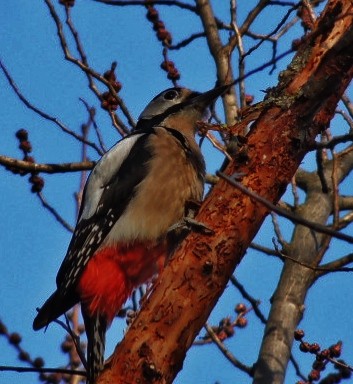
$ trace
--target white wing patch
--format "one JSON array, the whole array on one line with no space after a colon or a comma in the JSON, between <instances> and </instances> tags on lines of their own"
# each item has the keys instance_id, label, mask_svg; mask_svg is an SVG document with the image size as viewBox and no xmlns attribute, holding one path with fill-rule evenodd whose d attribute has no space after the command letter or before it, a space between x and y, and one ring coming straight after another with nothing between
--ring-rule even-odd
<instances>
[{"instance_id":1,"label":"white wing patch","mask_svg":"<svg viewBox=\"0 0 353 384\"><path fill-rule=\"evenodd\" d=\"M116 175L122 164L129 154L131 149L139 138L145 134L143 132L142 134L138 134L125 138L112 147L99 161L94 168L87 181L84 201L82 202L83 208L79 222L83 219L89 219L97 211L99 202L104 191L104 186L108 184L114 175ZM105 187L109 189L109 186Z\"/></svg>"}]
</instances>

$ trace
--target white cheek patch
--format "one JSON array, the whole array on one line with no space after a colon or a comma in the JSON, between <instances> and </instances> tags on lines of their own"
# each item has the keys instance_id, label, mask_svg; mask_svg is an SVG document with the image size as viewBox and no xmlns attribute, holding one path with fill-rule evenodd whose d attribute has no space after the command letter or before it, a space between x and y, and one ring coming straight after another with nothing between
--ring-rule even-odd
<instances>
[{"instance_id":1,"label":"white cheek patch","mask_svg":"<svg viewBox=\"0 0 353 384\"><path fill-rule=\"evenodd\" d=\"M122 140L112 147L100 160L96 165L90 175L86 184L82 212L79 222L83 219L88 219L94 215L97 210L98 205L105 190L104 186L110 183L112 179L118 172L122 164L129 154L132 148L140 137L145 134L136 134Z\"/></svg>"}]
</instances>

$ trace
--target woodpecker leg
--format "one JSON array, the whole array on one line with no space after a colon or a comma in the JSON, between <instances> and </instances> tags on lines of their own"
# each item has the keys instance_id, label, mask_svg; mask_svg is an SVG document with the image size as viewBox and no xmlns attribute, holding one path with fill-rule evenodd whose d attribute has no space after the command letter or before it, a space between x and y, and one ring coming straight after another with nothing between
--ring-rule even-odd
<instances>
[{"instance_id":1,"label":"woodpecker leg","mask_svg":"<svg viewBox=\"0 0 353 384\"><path fill-rule=\"evenodd\" d=\"M175 224L170 227L168 231L168 234L172 233L176 233L178 235L185 235L192 231L209 235L213 234L214 232L213 230L204 224L190 217L184 217L182 220Z\"/></svg>"},{"instance_id":2,"label":"woodpecker leg","mask_svg":"<svg viewBox=\"0 0 353 384\"><path fill-rule=\"evenodd\" d=\"M234 179L236 181L241 181L242 179L246 174L247 173L241 172L236 172L232 174L230 178Z\"/></svg>"}]
</instances>

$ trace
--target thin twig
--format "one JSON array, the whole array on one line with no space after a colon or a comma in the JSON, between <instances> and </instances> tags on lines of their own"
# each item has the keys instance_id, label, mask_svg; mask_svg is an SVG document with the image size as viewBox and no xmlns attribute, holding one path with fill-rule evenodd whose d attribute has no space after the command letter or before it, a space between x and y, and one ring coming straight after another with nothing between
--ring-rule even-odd
<instances>
[{"instance_id":1,"label":"thin twig","mask_svg":"<svg viewBox=\"0 0 353 384\"><path fill-rule=\"evenodd\" d=\"M235 187L248 196L254 199L262 204L271 211L273 211L286 218L293 222L295 224L300 224L320 233L327 234L350 243L353 243L353 237L336 231L326 226L313 222L307 220L301 217L286 210L280 208L269 201L256 193L251 191L240 183L228 176L221 172L215 173L220 177L225 180L230 184Z\"/></svg>"},{"instance_id":2,"label":"thin twig","mask_svg":"<svg viewBox=\"0 0 353 384\"><path fill-rule=\"evenodd\" d=\"M67 163L55 164L47 164L31 163L27 161L17 159L3 155L0 155L0 164L5 166L7 168L13 168L25 171L29 173L33 172L38 173L43 173L54 174L58 173L79 172L92 169L96 163L92 161L78 162Z\"/></svg>"},{"instance_id":3,"label":"thin twig","mask_svg":"<svg viewBox=\"0 0 353 384\"><path fill-rule=\"evenodd\" d=\"M238 289L241 294L251 305L256 315L260 320L263 324L266 324L267 320L266 318L259 308L260 301L254 298L247 292L242 284L241 285L237 279L236 279L234 275L230 276L230 280L234 286Z\"/></svg>"},{"instance_id":4,"label":"thin twig","mask_svg":"<svg viewBox=\"0 0 353 384\"><path fill-rule=\"evenodd\" d=\"M68 128L58 119L46 113L35 106L25 97L19 89L15 82L1 60L0 61L0 67L14 92L27 108L33 111L45 119L50 121L57 125L62 131L70 135L81 142L84 142L88 145L93 148L101 155L103 154L96 144L89 141L85 141L84 138Z\"/></svg>"},{"instance_id":5,"label":"thin twig","mask_svg":"<svg viewBox=\"0 0 353 384\"><path fill-rule=\"evenodd\" d=\"M122 100L118 95L112 84L99 73L95 71L90 67L86 65L80 60L72 56L67 43L63 30L63 26L59 18L53 5L50 0L44 0L48 7L51 15L56 25L60 43L61 46L66 59L74 64L87 74L98 80L106 86L117 101L121 109L128 121L131 126L134 127L135 123L131 115ZM117 127L122 134L126 134L130 131L120 119L116 115L115 119L119 120L119 126Z\"/></svg>"},{"instance_id":6,"label":"thin twig","mask_svg":"<svg viewBox=\"0 0 353 384\"><path fill-rule=\"evenodd\" d=\"M207 323L206 322L205 327L205 328L207 332L213 341L225 357L237 368L246 373L250 376L252 376L252 367L247 366L238 360L225 346L213 330L211 326Z\"/></svg>"},{"instance_id":7,"label":"thin twig","mask_svg":"<svg viewBox=\"0 0 353 384\"><path fill-rule=\"evenodd\" d=\"M100 129L99 129L95 119L95 115L96 111L94 107L90 107L86 101L82 98L79 98L79 100L83 103L86 108L86 109L89 114L91 124L92 123L97 136L98 140L103 151L105 152L108 150L107 149L104 143L103 137L101 133Z\"/></svg>"},{"instance_id":8,"label":"thin twig","mask_svg":"<svg viewBox=\"0 0 353 384\"><path fill-rule=\"evenodd\" d=\"M94 0L95 2L116 6L146 6L146 4L157 5L175 6L184 9L197 13L197 7L191 5L177 0L147 0L149 1L143 0Z\"/></svg>"},{"instance_id":9,"label":"thin twig","mask_svg":"<svg viewBox=\"0 0 353 384\"><path fill-rule=\"evenodd\" d=\"M71 370L67 369L57 368L41 368L29 367L7 366L0 366L0 371L5 371L20 372L18 373L25 372L47 373L58 373L74 375L78 375L86 377L86 372L84 371Z\"/></svg>"},{"instance_id":10,"label":"thin twig","mask_svg":"<svg viewBox=\"0 0 353 384\"><path fill-rule=\"evenodd\" d=\"M46 208L55 218L60 224L70 232L73 233L74 229L66 220L64 220L62 216L47 202L42 193L43 192L40 192L36 194L39 198L44 208Z\"/></svg>"}]
</instances>

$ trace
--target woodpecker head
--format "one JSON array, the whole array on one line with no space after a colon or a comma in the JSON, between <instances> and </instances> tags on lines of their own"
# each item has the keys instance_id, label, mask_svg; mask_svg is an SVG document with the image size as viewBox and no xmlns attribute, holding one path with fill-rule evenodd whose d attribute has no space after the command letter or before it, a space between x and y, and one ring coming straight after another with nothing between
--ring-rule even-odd
<instances>
[{"instance_id":1,"label":"woodpecker head","mask_svg":"<svg viewBox=\"0 0 353 384\"><path fill-rule=\"evenodd\" d=\"M166 125L169 127L179 129L179 127L186 124L194 129L196 121L203 119L208 107L217 97L221 95L229 89L230 85L220 86L203 93L192 91L186 88L177 87L168 89L162 92L155 97L153 99L142 112L137 123L136 129L144 129L158 125Z\"/></svg>"}]
</instances>

